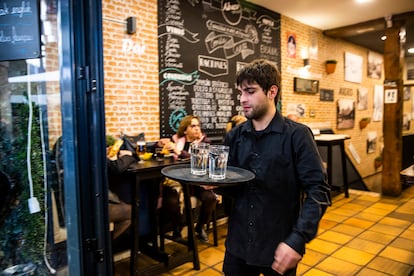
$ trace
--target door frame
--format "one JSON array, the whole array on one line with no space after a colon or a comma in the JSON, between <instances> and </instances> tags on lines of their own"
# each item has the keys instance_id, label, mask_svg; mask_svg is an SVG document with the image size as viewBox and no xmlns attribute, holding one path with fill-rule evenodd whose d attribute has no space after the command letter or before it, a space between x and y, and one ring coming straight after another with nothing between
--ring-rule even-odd
<instances>
[{"instance_id":1,"label":"door frame","mask_svg":"<svg viewBox=\"0 0 414 276\"><path fill-rule=\"evenodd\" d=\"M59 47L62 126L62 130L64 177L64 182L73 185L65 185L65 200L66 210L68 269L70 275L112 275L112 263L109 228L107 189L105 127L103 80L102 8L100 0L75 0L63 1L59 0L58 4L60 36Z\"/></svg>"}]
</instances>

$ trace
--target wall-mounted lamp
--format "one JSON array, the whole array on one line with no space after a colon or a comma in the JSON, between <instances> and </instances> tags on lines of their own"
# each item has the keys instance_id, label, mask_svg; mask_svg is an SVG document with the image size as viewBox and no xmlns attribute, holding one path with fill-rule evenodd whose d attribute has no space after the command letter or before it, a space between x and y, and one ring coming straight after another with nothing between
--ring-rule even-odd
<instances>
[{"instance_id":1,"label":"wall-mounted lamp","mask_svg":"<svg viewBox=\"0 0 414 276\"><path fill-rule=\"evenodd\" d=\"M310 62L308 58L304 58L306 59L303 59L305 69L306 68L310 68L311 66L310 67Z\"/></svg>"},{"instance_id":2,"label":"wall-mounted lamp","mask_svg":"<svg viewBox=\"0 0 414 276\"><path fill-rule=\"evenodd\" d=\"M126 27L126 30L128 34L134 34L136 31L136 17L129 17L125 20L127 21Z\"/></svg>"}]
</instances>

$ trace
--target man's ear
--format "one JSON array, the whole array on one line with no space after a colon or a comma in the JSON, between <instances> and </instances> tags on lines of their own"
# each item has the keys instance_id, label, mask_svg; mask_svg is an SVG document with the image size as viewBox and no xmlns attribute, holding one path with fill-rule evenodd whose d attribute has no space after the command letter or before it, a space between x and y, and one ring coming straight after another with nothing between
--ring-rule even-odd
<instances>
[{"instance_id":1,"label":"man's ear","mask_svg":"<svg viewBox=\"0 0 414 276\"><path fill-rule=\"evenodd\" d=\"M269 90L267 94L268 94L269 101L270 100L274 100L276 97L279 91L278 92L278 87L276 85L272 85Z\"/></svg>"}]
</instances>

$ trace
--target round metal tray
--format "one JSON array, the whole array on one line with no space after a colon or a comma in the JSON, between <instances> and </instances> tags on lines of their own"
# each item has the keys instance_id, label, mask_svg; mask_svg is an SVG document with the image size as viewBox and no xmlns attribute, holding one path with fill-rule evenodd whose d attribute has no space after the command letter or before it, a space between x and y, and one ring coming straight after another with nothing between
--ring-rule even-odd
<instances>
[{"instance_id":1,"label":"round metal tray","mask_svg":"<svg viewBox=\"0 0 414 276\"><path fill-rule=\"evenodd\" d=\"M210 185L225 186L236 185L247 182L255 178L255 174L245 169L240 168L231 166L227 166L226 178L221 180L217 180L209 178L207 172L207 175L197 176L199 175L192 175L190 171L190 164L182 164L178 165L174 165L166 167L161 170L161 173L165 176L177 181L181 181L194 184L203 185Z\"/></svg>"}]
</instances>

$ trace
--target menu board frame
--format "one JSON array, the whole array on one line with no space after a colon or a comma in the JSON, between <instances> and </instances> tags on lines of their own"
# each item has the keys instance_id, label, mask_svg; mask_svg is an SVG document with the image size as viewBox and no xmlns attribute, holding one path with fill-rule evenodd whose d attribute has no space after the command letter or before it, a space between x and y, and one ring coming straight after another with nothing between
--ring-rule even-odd
<instances>
[{"instance_id":1,"label":"menu board frame","mask_svg":"<svg viewBox=\"0 0 414 276\"><path fill-rule=\"evenodd\" d=\"M22 60L27 59L39 58L41 54L40 23L40 0L5 0L0 7L0 61Z\"/></svg>"},{"instance_id":2,"label":"menu board frame","mask_svg":"<svg viewBox=\"0 0 414 276\"><path fill-rule=\"evenodd\" d=\"M216 136L223 136L225 132L225 125L233 115L243 113L235 86L235 76L238 69L255 59L262 58L272 61L280 69L280 14L274 12L245 1L230 0L158 0L158 38L159 60L160 116L160 137L170 137L177 132L179 123L184 116L191 114L199 117L202 124L202 129L209 137Z\"/></svg>"}]
</instances>

